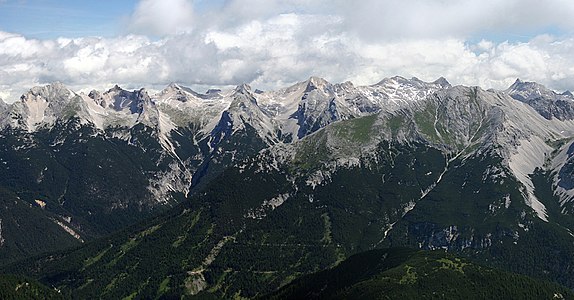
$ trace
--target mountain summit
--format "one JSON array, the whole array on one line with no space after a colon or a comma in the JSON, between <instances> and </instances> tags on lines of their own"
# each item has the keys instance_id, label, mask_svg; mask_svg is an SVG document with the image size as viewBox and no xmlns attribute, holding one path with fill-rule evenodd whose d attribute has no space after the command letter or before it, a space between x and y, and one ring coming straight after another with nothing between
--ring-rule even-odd
<instances>
[{"instance_id":1,"label":"mountain summit","mask_svg":"<svg viewBox=\"0 0 574 300\"><path fill-rule=\"evenodd\" d=\"M224 298L261 296L289 283L295 276L333 267L355 253L383 247L403 247L449 251L494 266L574 287L574 280L570 273L574 264L574 150L574 126L571 95L556 93L536 83L518 81L505 91L484 90L479 87L452 86L443 78L430 82L395 76L370 86L356 86L349 82L332 84L316 76L276 91L257 91L245 84L230 90L200 93L173 83L154 96L144 89L128 91L115 87L107 91L78 94L58 84L33 89L14 104L0 106L0 165L0 241L0 258L5 263L72 246L78 249L14 267L79 298L167 297L185 294ZM416 271L410 263L397 279L414 283ZM452 271L466 270L458 262Z\"/></svg>"},{"instance_id":2,"label":"mountain summit","mask_svg":"<svg viewBox=\"0 0 574 300\"><path fill-rule=\"evenodd\" d=\"M526 103L531 106L543 116L547 119L556 118L563 121L574 119L574 97L571 93L567 92L560 94L548 89L542 85L534 82L525 82L518 79L504 92L515 99Z\"/></svg>"}]
</instances>

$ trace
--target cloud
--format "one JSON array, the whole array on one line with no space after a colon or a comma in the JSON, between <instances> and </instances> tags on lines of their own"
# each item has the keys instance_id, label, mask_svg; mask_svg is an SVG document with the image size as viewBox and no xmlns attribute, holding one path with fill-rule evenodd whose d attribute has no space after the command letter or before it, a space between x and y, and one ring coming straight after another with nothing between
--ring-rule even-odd
<instances>
[{"instance_id":1,"label":"cloud","mask_svg":"<svg viewBox=\"0 0 574 300\"><path fill-rule=\"evenodd\" d=\"M572 26L572 18L552 19L551 8L542 8L536 0L510 1L476 0L414 0L362 1L353 3L341 0L281 0L275 1L253 0L228 0L218 9L195 15L191 2L182 0L142 0L131 18L132 30L142 32L114 38L89 38L42 40L30 39L17 34L0 32L0 94L13 101L30 86L60 81L77 90L110 88L115 83L127 88L160 88L172 82L193 86L210 87L236 85L246 82L260 89L281 88L314 75L324 77L332 82L352 81L357 84L373 84L390 75L415 76L428 81L444 76L454 84L479 85L485 88L505 89L517 78L537 81L557 90L574 89L574 38L570 35L537 34L521 41L502 41L486 38L470 42L468 36L485 29L516 28L535 22L539 26L558 26L566 30ZM552 12L557 17L572 13L574 5L562 0L548 0L550 4L561 5L561 10ZM518 3L530 3L530 7L522 7ZM150 38L151 33L162 37Z\"/></svg>"},{"instance_id":2,"label":"cloud","mask_svg":"<svg viewBox=\"0 0 574 300\"><path fill-rule=\"evenodd\" d=\"M385 40L407 38L466 38L480 36L484 34L517 38L532 37L549 28L574 33L574 2L569 0L509 0L505 1L493 0L366 0L357 1L339 0L281 0L277 1L255 0L228 0L224 6L215 13L218 26L234 26L255 19L259 20L287 13L330 16L338 16L345 20L341 30L352 33L366 40Z\"/></svg>"},{"instance_id":3,"label":"cloud","mask_svg":"<svg viewBox=\"0 0 574 300\"><path fill-rule=\"evenodd\" d=\"M480 85L486 88L505 88L518 78L537 81L559 90L572 89L574 80L574 56L574 39L559 40L549 36L541 36L524 43L497 43L486 41L470 44L460 39L418 39L378 43L366 43L359 38L345 33L331 32L327 29L340 23L339 18L326 18L289 14L276 17L264 22L254 21L231 31L211 31L203 35L190 33L167 37L157 41L141 36L130 36L112 39L99 38L61 39L50 41L40 41L0 32L0 91L14 99L30 86L60 81L75 89L104 88L116 83L129 88L160 88L172 81L192 86L222 86L249 83L260 89L280 88L315 75L322 76L333 82L352 81L358 84L372 84L385 77L397 75L418 77L429 81L444 76L455 84Z\"/></svg>"},{"instance_id":4,"label":"cloud","mask_svg":"<svg viewBox=\"0 0 574 300\"><path fill-rule=\"evenodd\" d=\"M138 3L134 13L130 16L128 30L133 33L147 34L161 36L172 34L176 34L189 31L193 28L194 15L194 11L192 2L188 0L143 0Z\"/></svg>"}]
</instances>

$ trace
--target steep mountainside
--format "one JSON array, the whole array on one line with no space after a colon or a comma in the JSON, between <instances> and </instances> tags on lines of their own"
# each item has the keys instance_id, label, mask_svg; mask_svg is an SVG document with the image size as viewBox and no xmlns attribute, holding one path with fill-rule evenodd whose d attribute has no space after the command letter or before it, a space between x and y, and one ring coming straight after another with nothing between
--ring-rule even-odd
<instances>
[{"instance_id":1,"label":"steep mountainside","mask_svg":"<svg viewBox=\"0 0 574 300\"><path fill-rule=\"evenodd\" d=\"M408 249L375 250L354 255L332 269L299 278L276 292L260 298L265 299L438 299L574 299L574 293L566 288L545 282L537 281L527 277L483 267L440 251L431 252L421 251L416 252Z\"/></svg>"},{"instance_id":2,"label":"steep mountainside","mask_svg":"<svg viewBox=\"0 0 574 300\"><path fill-rule=\"evenodd\" d=\"M109 112L87 97L74 94L59 84L34 89L22 97L21 101L12 105L10 116L0 134L0 161L5 167L0 170L0 186L15 199L13 206L26 207L30 214L21 210L2 217L2 235L13 248L1 247L2 261L53 249L52 245L60 248L71 244L60 237L65 234L80 242L112 232L150 216L155 211L163 211L165 206L177 203L170 192L187 193L191 180L191 173L176 156L167 151L163 138L161 118L150 99L143 91L127 92L114 89L104 95L103 99L116 99L109 103ZM36 226L28 227L24 235L19 219L25 219ZM31 216L39 216L48 222L45 228ZM35 244L30 247L26 240L36 240Z\"/></svg>"},{"instance_id":3,"label":"steep mountainside","mask_svg":"<svg viewBox=\"0 0 574 300\"><path fill-rule=\"evenodd\" d=\"M560 101L570 105L569 100L538 85L517 82L508 91L486 91L477 87L451 86L443 78L428 84L415 78L392 77L372 86L356 87L350 83L332 84L315 77L280 91L260 92L244 84L231 91L211 91L203 95L174 84L152 98L143 90L128 92L116 87L106 92L80 96L58 85L33 90L19 102L5 109L1 162L8 168L0 173L0 182L16 216L1 218L1 249L12 260L39 252L21 245L34 241L34 234L19 235L19 214L30 214L47 224L45 239L52 236L62 244L45 242L50 251L117 230L174 206L169 212L79 248L5 267L6 272L25 273L80 298L165 297L179 295L208 295L225 298L261 296L287 284L299 276L333 267L352 254L382 247L404 247L455 252L497 267L574 287L572 272L574 267L573 164L574 119L567 117L567 109L553 111L553 118L537 108Z\"/></svg>"},{"instance_id":4,"label":"steep mountainside","mask_svg":"<svg viewBox=\"0 0 574 300\"><path fill-rule=\"evenodd\" d=\"M430 83L396 77L369 87L354 87L349 83L332 85L315 78L278 92L254 92L248 86L200 97L186 90L166 93L154 103L180 101L182 107L193 101L219 101L228 103L217 122L200 121L193 124L212 124L172 131L177 162L189 163L194 156L183 156L183 138L189 132L196 132L199 152L204 155L194 176L194 185L186 200L167 214L77 249L11 266L6 271L26 273L81 298L164 297L186 294L224 298L261 296L292 281L296 277L335 266L352 254L377 248L402 246L425 249L445 249L494 266L573 287L574 245L572 209L571 158L574 121L568 119L546 118L530 104L512 98L507 91L486 91L477 87L451 86L443 80Z\"/></svg>"},{"instance_id":5,"label":"steep mountainside","mask_svg":"<svg viewBox=\"0 0 574 300\"><path fill-rule=\"evenodd\" d=\"M204 95L174 83L153 97L146 90L126 91L117 86L105 92L92 91L88 95L75 93L59 83L32 89L14 104L8 105L0 101L0 162L6 166L0 173L0 186L15 199L14 205L29 207L12 217L2 217L4 240L15 247L0 247L3 254L0 263L42 252L68 247L114 231L161 212L179 202L192 192L198 190L222 173L224 169L273 145L296 141L332 123L397 107L388 105L405 94L420 99L448 83L427 83L395 77L370 87L355 87L348 83L335 85L314 77L283 90L267 92L255 91L245 84L230 91L210 90ZM29 214L46 221L46 230L35 229L22 236L17 218L27 219ZM30 240L42 241L28 246Z\"/></svg>"}]
</instances>

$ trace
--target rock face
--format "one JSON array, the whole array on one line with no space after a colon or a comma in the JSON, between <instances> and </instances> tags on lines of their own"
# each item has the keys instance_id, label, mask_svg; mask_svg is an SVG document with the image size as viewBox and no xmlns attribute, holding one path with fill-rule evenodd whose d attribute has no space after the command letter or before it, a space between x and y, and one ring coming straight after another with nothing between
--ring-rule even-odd
<instances>
[{"instance_id":1,"label":"rock face","mask_svg":"<svg viewBox=\"0 0 574 300\"><path fill-rule=\"evenodd\" d=\"M77 94L60 85L34 89L15 104L1 106L0 159L0 192L5 193L7 211L40 219L48 230L42 236L55 236L69 246L98 237L176 206L169 214L61 258L79 271L64 281L59 276L49 277L53 286L84 286L77 298L125 298L124 284L147 282L148 286L130 286L131 291L167 292L212 292L220 298L251 297L281 285L295 275L333 266L352 253L384 246L399 246L454 251L516 270L574 286L569 271L574 266L573 175L574 119L569 114L571 94L558 94L533 83L518 82L506 91L486 91L478 87L452 86L443 78L430 82L393 76L371 86L355 86L350 82L335 84L314 77L277 91L258 91L245 84L228 91L210 91L204 95L173 83L155 96L143 90L128 91L115 87L105 92ZM16 251L34 240L18 240L22 218L2 216L2 251ZM524 267L524 261L535 261L534 265Z\"/></svg>"},{"instance_id":2,"label":"rock face","mask_svg":"<svg viewBox=\"0 0 574 300\"><path fill-rule=\"evenodd\" d=\"M515 99L524 102L531 106L545 118L548 119L556 118L562 121L574 119L574 98L569 91L559 94L546 88L538 83L532 82L524 82L519 79L517 79L515 83L504 92Z\"/></svg>"}]
</instances>

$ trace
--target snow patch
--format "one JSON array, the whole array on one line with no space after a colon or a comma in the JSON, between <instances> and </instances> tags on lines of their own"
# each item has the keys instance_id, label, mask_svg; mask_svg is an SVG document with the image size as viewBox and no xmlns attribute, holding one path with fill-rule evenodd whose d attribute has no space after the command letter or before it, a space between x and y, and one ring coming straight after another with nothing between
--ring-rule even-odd
<instances>
[{"instance_id":1,"label":"snow patch","mask_svg":"<svg viewBox=\"0 0 574 300\"><path fill-rule=\"evenodd\" d=\"M62 222L56 219L51 220L58 225L65 231L72 236L78 240L82 243L84 243L84 241L78 233L77 233L71 228Z\"/></svg>"},{"instance_id":2,"label":"snow patch","mask_svg":"<svg viewBox=\"0 0 574 300\"><path fill-rule=\"evenodd\" d=\"M35 202L40 208L45 209L46 205L47 205L46 202L37 199L36 201L35 199Z\"/></svg>"},{"instance_id":3,"label":"snow patch","mask_svg":"<svg viewBox=\"0 0 574 300\"><path fill-rule=\"evenodd\" d=\"M505 201L505 208L508 209L510 207L511 203L511 197L508 193L508 195L506 195L504 199Z\"/></svg>"},{"instance_id":4,"label":"snow patch","mask_svg":"<svg viewBox=\"0 0 574 300\"><path fill-rule=\"evenodd\" d=\"M0 247L4 246L5 240L3 236L2 220L1 218L0 221Z\"/></svg>"}]
</instances>

